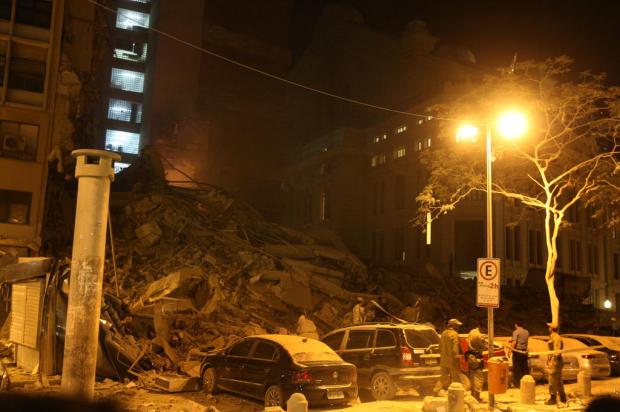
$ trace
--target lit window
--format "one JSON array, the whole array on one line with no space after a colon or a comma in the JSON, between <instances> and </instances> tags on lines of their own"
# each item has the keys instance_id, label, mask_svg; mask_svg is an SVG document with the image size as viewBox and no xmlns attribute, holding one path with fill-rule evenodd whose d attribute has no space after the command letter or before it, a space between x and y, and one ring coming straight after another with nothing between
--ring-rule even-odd
<instances>
[{"instance_id":1,"label":"lit window","mask_svg":"<svg viewBox=\"0 0 620 412\"><path fill-rule=\"evenodd\" d=\"M118 173L130 166L131 164L128 163L116 162L114 164L114 169L115 173Z\"/></svg>"},{"instance_id":2,"label":"lit window","mask_svg":"<svg viewBox=\"0 0 620 412\"><path fill-rule=\"evenodd\" d=\"M402 146L395 149L394 148L393 155L393 159L398 159L404 157L406 154L406 150L405 146Z\"/></svg>"},{"instance_id":3,"label":"lit window","mask_svg":"<svg viewBox=\"0 0 620 412\"><path fill-rule=\"evenodd\" d=\"M328 150L328 148L327 147L323 147L322 151L325 152L329 151Z\"/></svg>"},{"instance_id":4,"label":"lit window","mask_svg":"<svg viewBox=\"0 0 620 412\"><path fill-rule=\"evenodd\" d=\"M136 11L118 8L117 12L116 27L121 29L134 30L140 27L145 28L149 28L149 21L150 17L149 14L144 13Z\"/></svg>"},{"instance_id":5,"label":"lit window","mask_svg":"<svg viewBox=\"0 0 620 412\"><path fill-rule=\"evenodd\" d=\"M148 4L152 1L150 0L130 0L130 1L139 3Z\"/></svg>"},{"instance_id":6,"label":"lit window","mask_svg":"<svg viewBox=\"0 0 620 412\"><path fill-rule=\"evenodd\" d=\"M112 68L111 80L111 84L113 88L132 92L142 93L144 86L144 73L127 70L124 69Z\"/></svg>"},{"instance_id":7,"label":"lit window","mask_svg":"<svg viewBox=\"0 0 620 412\"><path fill-rule=\"evenodd\" d=\"M386 155L387 154L383 153L378 156L379 165L380 164L385 164L386 162Z\"/></svg>"},{"instance_id":8,"label":"lit window","mask_svg":"<svg viewBox=\"0 0 620 412\"><path fill-rule=\"evenodd\" d=\"M399 134L405 132L407 130L407 126L405 125L401 126L396 129L396 134Z\"/></svg>"},{"instance_id":9,"label":"lit window","mask_svg":"<svg viewBox=\"0 0 620 412\"><path fill-rule=\"evenodd\" d=\"M142 109L142 105L141 103L122 100L112 98L109 102L108 115L108 119L124 121L126 122L141 123Z\"/></svg>"},{"instance_id":10,"label":"lit window","mask_svg":"<svg viewBox=\"0 0 620 412\"><path fill-rule=\"evenodd\" d=\"M373 138L373 142L376 143L378 143L381 139L381 137L379 136L377 136Z\"/></svg>"},{"instance_id":11,"label":"lit window","mask_svg":"<svg viewBox=\"0 0 620 412\"><path fill-rule=\"evenodd\" d=\"M107 130L106 133L105 148L108 150L125 153L138 154L140 139L140 134L136 133L116 130Z\"/></svg>"},{"instance_id":12,"label":"lit window","mask_svg":"<svg viewBox=\"0 0 620 412\"><path fill-rule=\"evenodd\" d=\"M433 139L429 137L428 139L427 137L426 147L429 148L431 147L432 140Z\"/></svg>"},{"instance_id":13,"label":"lit window","mask_svg":"<svg viewBox=\"0 0 620 412\"><path fill-rule=\"evenodd\" d=\"M424 121L425 120L422 119L418 120L418 124L421 125Z\"/></svg>"},{"instance_id":14,"label":"lit window","mask_svg":"<svg viewBox=\"0 0 620 412\"><path fill-rule=\"evenodd\" d=\"M421 151L422 149L422 142L423 141L420 140L416 141L415 147L415 151Z\"/></svg>"},{"instance_id":15,"label":"lit window","mask_svg":"<svg viewBox=\"0 0 620 412\"><path fill-rule=\"evenodd\" d=\"M135 62L142 63L146 62L147 54L147 44L144 42L130 40L119 38L115 40L114 54L114 58Z\"/></svg>"},{"instance_id":16,"label":"lit window","mask_svg":"<svg viewBox=\"0 0 620 412\"><path fill-rule=\"evenodd\" d=\"M382 140L386 140L387 138L387 134L383 134L381 137Z\"/></svg>"},{"instance_id":17,"label":"lit window","mask_svg":"<svg viewBox=\"0 0 620 412\"><path fill-rule=\"evenodd\" d=\"M379 157L377 155L373 155L371 159L371 167L375 167L379 164L378 161Z\"/></svg>"}]
</instances>

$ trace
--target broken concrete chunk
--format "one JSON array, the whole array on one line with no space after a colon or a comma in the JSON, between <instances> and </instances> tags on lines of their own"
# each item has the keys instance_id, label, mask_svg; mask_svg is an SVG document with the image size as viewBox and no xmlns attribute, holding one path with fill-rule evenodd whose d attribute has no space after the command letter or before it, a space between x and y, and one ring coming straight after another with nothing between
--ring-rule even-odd
<instances>
[{"instance_id":1,"label":"broken concrete chunk","mask_svg":"<svg viewBox=\"0 0 620 412\"><path fill-rule=\"evenodd\" d=\"M139 239L143 246L148 247L155 245L160 239L162 235L162 232L159 226L154 222L150 222L142 225L138 227L135 231L136 237Z\"/></svg>"},{"instance_id":2,"label":"broken concrete chunk","mask_svg":"<svg viewBox=\"0 0 620 412\"><path fill-rule=\"evenodd\" d=\"M142 297L146 302L154 302L164 297L193 297L197 287L200 283L205 281L207 277L201 268L197 267L193 268L184 268L171 273L165 277L150 284L147 290Z\"/></svg>"},{"instance_id":3,"label":"broken concrete chunk","mask_svg":"<svg viewBox=\"0 0 620 412\"><path fill-rule=\"evenodd\" d=\"M188 377L177 375L157 375L155 381L155 385L157 388L169 393L176 393L181 392L196 391L200 389L200 378L196 377Z\"/></svg>"},{"instance_id":4,"label":"broken concrete chunk","mask_svg":"<svg viewBox=\"0 0 620 412\"><path fill-rule=\"evenodd\" d=\"M277 244L267 244L262 247L266 253L276 256L281 257L286 257L296 259L311 259L315 257L315 255L310 247L306 245L299 245Z\"/></svg>"},{"instance_id":5,"label":"broken concrete chunk","mask_svg":"<svg viewBox=\"0 0 620 412\"><path fill-rule=\"evenodd\" d=\"M286 303L297 308L308 309L312 309L312 299L311 290L309 286L309 276L306 276L305 282L300 282L297 278L293 278L290 273L282 272L280 284L280 298ZM300 276L301 279L304 276Z\"/></svg>"},{"instance_id":6,"label":"broken concrete chunk","mask_svg":"<svg viewBox=\"0 0 620 412\"><path fill-rule=\"evenodd\" d=\"M320 274L332 278L332 282L341 285L343 281L344 277L344 273L308 262L309 261L303 261L286 258L282 260L283 265L297 272L311 274L311 273Z\"/></svg>"}]
</instances>

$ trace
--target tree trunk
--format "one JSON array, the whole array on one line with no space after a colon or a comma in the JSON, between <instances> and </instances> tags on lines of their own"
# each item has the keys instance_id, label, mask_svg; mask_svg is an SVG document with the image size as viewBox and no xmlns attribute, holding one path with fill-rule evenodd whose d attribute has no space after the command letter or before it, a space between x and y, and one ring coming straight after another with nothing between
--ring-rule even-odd
<instances>
[{"instance_id":1,"label":"tree trunk","mask_svg":"<svg viewBox=\"0 0 620 412\"><path fill-rule=\"evenodd\" d=\"M557 250L557 238L563 215L553 216L547 207L545 222L545 230L547 250L547 257L545 279L550 300L551 318L551 322L559 327L559 315L560 303L555 288L555 269L557 262L558 251Z\"/></svg>"}]
</instances>

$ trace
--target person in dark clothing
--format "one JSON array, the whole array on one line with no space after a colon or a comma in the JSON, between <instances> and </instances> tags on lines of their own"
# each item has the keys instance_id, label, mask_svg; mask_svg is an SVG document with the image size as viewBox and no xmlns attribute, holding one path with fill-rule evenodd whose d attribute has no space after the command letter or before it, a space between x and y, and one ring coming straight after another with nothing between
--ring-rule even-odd
<instances>
[{"instance_id":1,"label":"person in dark clothing","mask_svg":"<svg viewBox=\"0 0 620 412\"><path fill-rule=\"evenodd\" d=\"M523 376L529 373L528 362L528 349L529 331L525 329L521 321L516 321L514 325L515 329L513 332L511 342L512 350L513 372L513 383L516 388L520 388L520 381Z\"/></svg>"},{"instance_id":2,"label":"person in dark clothing","mask_svg":"<svg viewBox=\"0 0 620 412\"><path fill-rule=\"evenodd\" d=\"M440 378L437 382L433 390L435 394L439 394L441 390L446 390L450 384L456 382L461 383L460 376L459 360L458 358L460 351L458 336L458 328L463 324L457 319L453 318L448 321L446 329L442 332L440 340L440 365L441 371Z\"/></svg>"}]
</instances>

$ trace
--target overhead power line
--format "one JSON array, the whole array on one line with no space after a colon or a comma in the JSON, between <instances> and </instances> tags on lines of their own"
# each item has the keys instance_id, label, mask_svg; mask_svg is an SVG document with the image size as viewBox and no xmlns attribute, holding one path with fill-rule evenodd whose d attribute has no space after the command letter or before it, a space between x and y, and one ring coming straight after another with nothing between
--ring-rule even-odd
<instances>
[{"instance_id":1,"label":"overhead power line","mask_svg":"<svg viewBox=\"0 0 620 412\"><path fill-rule=\"evenodd\" d=\"M323 90L312 87L305 84L296 82L243 63L182 39L174 35L152 27L147 27L148 30L156 33L206 54L264 76L305 90L333 98L339 100L379 110L415 117L427 119L434 119L457 122L463 122L463 119L440 117L427 114L420 114L386 107L339 95ZM95 0L86 0L94 5L114 14L118 14L118 11ZM122 16L126 19L141 25L142 23L127 16Z\"/></svg>"}]
</instances>

